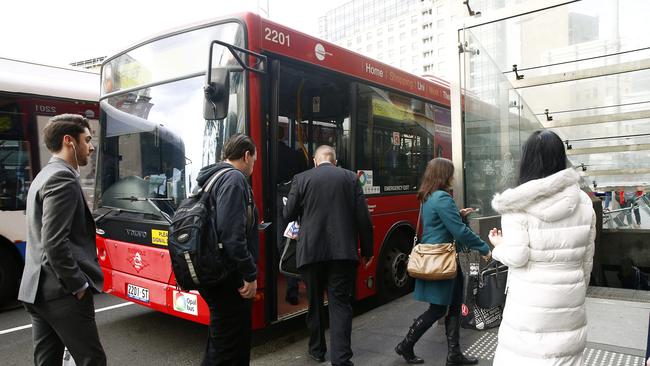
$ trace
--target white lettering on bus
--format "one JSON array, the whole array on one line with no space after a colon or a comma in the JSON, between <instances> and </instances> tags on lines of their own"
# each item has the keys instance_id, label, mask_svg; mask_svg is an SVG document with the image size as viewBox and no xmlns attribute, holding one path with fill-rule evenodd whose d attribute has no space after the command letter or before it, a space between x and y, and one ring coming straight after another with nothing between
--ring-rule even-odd
<instances>
[{"instance_id":1,"label":"white lettering on bus","mask_svg":"<svg viewBox=\"0 0 650 366\"><path fill-rule=\"evenodd\" d=\"M384 76L384 71L381 69L377 67L375 67L366 62L365 65L365 71L370 74L376 76L383 78Z\"/></svg>"},{"instance_id":2,"label":"white lettering on bus","mask_svg":"<svg viewBox=\"0 0 650 366\"><path fill-rule=\"evenodd\" d=\"M385 192L398 191L407 191L411 188L410 187L409 185L396 185L394 186L385 186L383 187Z\"/></svg>"},{"instance_id":3,"label":"white lettering on bus","mask_svg":"<svg viewBox=\"0 0 650 366\"><path fill-rule=\"evenodd\" d=\"M40 105L36 104L35 106L35 110L36 112L53 113L57 113L56 111L56 107L54 106L44 105Z\"/></svg>"},{"instance_id":4,"label":"white lettering on bus","mask_svg":"<svg viewBox=\"0 0 650 366\"><path fill-rule=\"evenodd\" d=\"M414 81L407 78L399 75L392 71L389 74L389 80L397 82L401 87L405 88L414 89Z\"/></svg>"},{"instance_id":5,"label":"white lettering on bus","mask_svg":"<svg viewBox=\"0 0 650 366\"><path fill-rule=\"evenodd\" d=\"M291 47L291 41L290 34L287 34L281 31L277 31L266 26L264 30L265 34L265 40L284 46Z\"/></svg>"}]
</instances>

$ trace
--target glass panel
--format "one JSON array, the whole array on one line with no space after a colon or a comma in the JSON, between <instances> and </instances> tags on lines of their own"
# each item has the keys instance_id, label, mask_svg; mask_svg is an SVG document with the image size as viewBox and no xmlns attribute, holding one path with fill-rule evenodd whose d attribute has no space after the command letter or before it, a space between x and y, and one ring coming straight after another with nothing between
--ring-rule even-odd
<instances>
[{"instance_id":1,"label":"glass panel","mask_svg":"<svg viewBox=\"0 0 650 366\"><path fill-rule=\"evenodd\" d=\"M492 208L491 201L494 194L517 185L517 172L522 144L534 130L542 127L531 110L523 101L478 41L470 31L466 31L464 35L474 52L463 52L464 60L462 65L463 79L465 92L463 117L464 121L464 136L465 186L466 206L480 209L478 215L487 216L496 214Z\"/></svg>"},{"instance_id":2,"label":"glass panel","mask_svg":"<svg viewBox=\"0 0 650 366\"><path fill-rule=\"evenodd\" d=\"M560 82L523 88L518 90L544 127L551 128L575 150L569 150L569 160L575 166L585 164L588 170L609 170L587 178L583 181L593 189L593 181L598 186L609 183L623 185L627 179L631 187L643 182L638 173L647 167L647 152L650 142L650 95L647 86L650 82L650 72L645 64L650 57L650 46L645 35L650 29L650 24L645 18L650 9L650 2L642 0L617 1L599 0L585 0L470 29L477 43L483 46L481 56L485 53L495 61L494 73L503 73L510 80L516 80L511 66L516 63L520 74L524 75L524 81L548 81L548 76L561 76ZM585 75L589 74L607 75L571 81L572 75ZM477 72L473 77L478 80L492 78L492 73ZM613 179L613 174L620 173L622 169L637 169ZM584 151L577 155L582 148L603 148L593 151ZM539 29L553 29L552 35ZM628 152L619 152L624 149L637 150ZM548 109L549 118L545 115Z\"/></svg>"},{"instance_id":3,"label":"glass panel","mask_svg":"<svg viewBox=\"0 0 650 366\"><path fill-rule=\"evenodd\" d=\"M365 85L359 85L357 120L358 131L356 140L357 156L356 167L358 171L364 171L369 182L364 185L365 194L374 194L416 190L427 163L435 155L449 157L450 153L449 134L442 134L449 131L450 118L448 110L437 107L419 100ZM433 140L437 129L443 137L439 142Z\"/></svg>"},{"instance_id":4,"label":"glass panel","mask_svg":"<svg viewBox=\"0 0 650 366\"><path fill-rule=\"evenodd\" d=\"M519 69L548 65L592 57L621 53L620 56L614 56L609 60L600 58L596 61L585 61L581 66L574 63L555 66L552 72L548 67L541 70L525 70L526 77L544 74L577 70L607 64L647 58L647 53L623 53L648 47L645 37L639 36L650 33L650 23L646 19L650 9L650 2L643 0L612 1L608 0L583 0L570 4L470 29L494 60L499 71L511 71L513 64L517 64ZM470 2L474 10L484 11L491 8L495 9L522 2L518 0L484 0ZM552 29L554 32L540 32L539 29ZM492 2L498 3L494 6L484 4Z\"/></svg>"},{"instance_id":5,"label":"glass panel","mask_svg":"<svg viewBox=\"0 0 650 366\"><path fill-rule=\"evenodd\" d=\"M219 40L242 47L244 46L244 34L242 26L236 23L227 23L179 34L150 43L130 51L110 61L104 65L102 79L102 94L104 94L183 76L206 71L210 41ZM220 47L220 54L213 54L213 63L225 64L232 58L226 48Z\"/></svg>"}]
</instances>

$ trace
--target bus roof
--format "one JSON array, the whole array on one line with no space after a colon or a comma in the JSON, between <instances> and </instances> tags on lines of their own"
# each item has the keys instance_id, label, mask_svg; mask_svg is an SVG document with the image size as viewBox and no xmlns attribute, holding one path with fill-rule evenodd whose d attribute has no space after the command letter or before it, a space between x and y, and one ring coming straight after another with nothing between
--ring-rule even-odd
<instances>
[{"instance_id":1,"label":"bus roof","mask_svg":"<svg viewBox=\"0 0 650 366\"><path fill-rule=\"evenodd\" d=\"M0 92L6 92L26 94L48 97L64 98L83 101L99 101L99 74L95 72L56 66L52 66L0 57Z\"/></svg>"},{"instance_id":2,"label":"bus roof","mask_svg":"<svg viewBox=\"0 0 650 366\"><path fill-rule=\"evenodd\" d=\"M236 20L247 24L249 40L256 40L261 49L256 49L257 45L248 47L254 52L264 51L280 55L364 80L386 86L446 105L450 104L449 83L432 75L418 76L320 39L268 20L254 13L246 12L201 21L174 28L158 33L123 50L104 60L103 65L118 56L152 41L183 32L205 27L228 20ZM291 45L282 44L277 40L282 37L276 37L276 41L265 33L267 28L271 31L281 32L291 37Z\"/></svg>"},{"instance_id":3,"label":"bus roof","mask_svg":"<svg viewBox=\"0 0 650 366\"><path fill-rule=\"evenodd\" d=\"M246 23L260 19L260 41L262 50L298 60L364 80L430 99L445 105L450 104L449 84L436 77L421 77L323 40L292 29L266 19L262 18L255 14L248 13L243 15L250 20ZM287 36L292 40L289 44Z\"/></svg>"}]
</instances>

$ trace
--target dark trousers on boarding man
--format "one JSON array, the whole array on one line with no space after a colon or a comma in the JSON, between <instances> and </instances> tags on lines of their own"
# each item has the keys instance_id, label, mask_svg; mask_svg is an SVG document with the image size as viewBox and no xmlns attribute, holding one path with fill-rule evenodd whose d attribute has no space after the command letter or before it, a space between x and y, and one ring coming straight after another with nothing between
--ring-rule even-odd
<instances>
[{"instance_id":1,"label":"dark trousers on boarding man","mask_svg":"<svg viewBox=\"0 0 650 366\"><path fill-rule=\"evenodd\" d=\"M75 361L76 365L82 366L101 366L106 365L106 357L100 341L95 320L95 314L93 294L88 289L80 301L74 295L67 295L56 299L45 301L37 300L34 304L24 303L26 309L32 318L34 351L34 364L39 366L62 365L64 347L67 347Z\"/></svg>"},{"instance_id":2,"label":"dark trousers on boarding man","mask_svg":"<svg viewBox=\"0 0 650 366\"><path fill-rule=\"evenodd\" d=\"M210 310L210 317L209 334L202 366L248 366L250 362L250 352L252 336L251 320L252 310L252 300L242 298L237 290L243 285L241 276L235 271L218 286L200 290L200 294L206 302Z\"/></svg>"},{"instance_id":3,"label":"dark trousers on boarding man","mask_svg":"<svg viewBox=\"0 0 650 366\"><path fill-rule=\"evenodd\" d=\"M331 365L352 365L351 359L353 354L351 348L351 331L353 312L351 304L356 275L357 262L352 261L330 261L304 265L301 269L307 288L309 307L307 318L307 325L310 331L309 350L311 355L318 358L323 357L327 349L325 338L325 322L324 291L327 289L330 325Z\"/></svg>"}]
</instances>

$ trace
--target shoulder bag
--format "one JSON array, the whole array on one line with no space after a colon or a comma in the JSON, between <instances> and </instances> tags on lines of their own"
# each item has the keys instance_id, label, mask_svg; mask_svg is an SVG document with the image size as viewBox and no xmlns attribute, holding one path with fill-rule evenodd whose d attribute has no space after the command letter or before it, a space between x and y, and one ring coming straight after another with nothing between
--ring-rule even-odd
<instances>
[{"instance_id":1,"label":"shoulder bag","mask_svg":"<svg viewBox=\"0 0 650 366\"><path fill-rule=\"evenodd\" d=\"M418 218L417 226L414 238L414 244L408 260L407 270L410 276L417 279L426 280L446 280L455 278L457 273L456 247L454 243L425 244L418 244L418 236L422 207L421 203Z\"/></svg>"}]
</instances>

